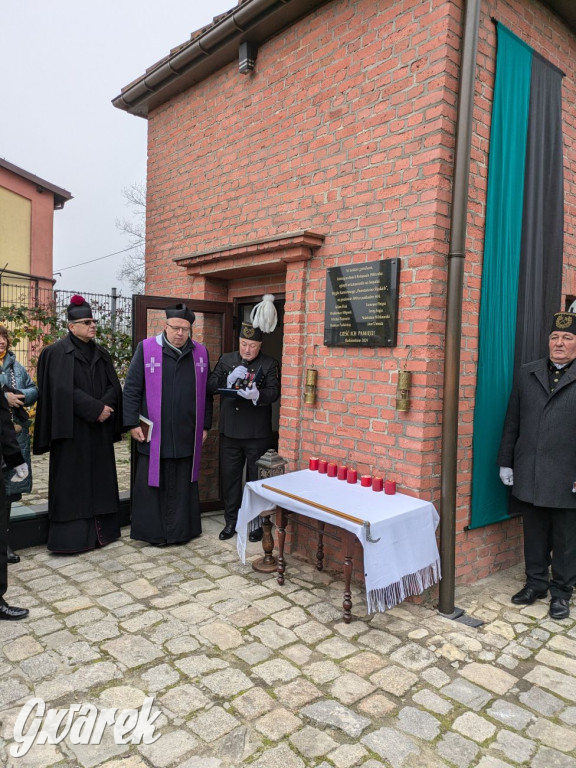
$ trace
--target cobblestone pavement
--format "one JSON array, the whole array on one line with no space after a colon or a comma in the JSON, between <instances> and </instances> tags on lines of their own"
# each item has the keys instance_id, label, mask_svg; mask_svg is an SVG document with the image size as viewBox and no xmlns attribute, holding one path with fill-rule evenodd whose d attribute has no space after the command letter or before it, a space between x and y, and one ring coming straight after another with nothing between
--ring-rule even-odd
<instances>
[{"instance_id":1,"label":"cobblestone pavement","mask_svg":"<svg viewBox=\"0 0 576 768\"><path fill-rule=\"evenodd\" d=\"M57 766L123 768L163 767L196 768L288 768L475 767L576 768L576 620L550 621L545 600L526 608L514 607L508 598L523 583L520 567L457 590L457 605L486 623L477 629L440 617L430 604L405 603L384 614L365 615L362 589L354 589L354 619L348 626L341 621L342 576L317 572L313 566L289 556L286 585L279 588L274 576L259 574L239 562L234 541L220 542L216 536L224 521L216 515L204 518L204 535L184 547L154 548L130 540L126 529L121 540L105 548L76 557L49 555L42 547L23 551L22 563L10 567L9 602L31 608L28 621L0 622L0 764L14 768ZM24 757L10 757L15 721L22 707L33 696L41 697L49 709L90 702L98 708L139 708L148 695L161 713L154 726L161 737L153 744L115 744L111 728L106 728L100 746L76 744L68 737L58 744L34 744ZM250 544L249 555L262 554L258 544Z\"/></svg>"}]
</instances>

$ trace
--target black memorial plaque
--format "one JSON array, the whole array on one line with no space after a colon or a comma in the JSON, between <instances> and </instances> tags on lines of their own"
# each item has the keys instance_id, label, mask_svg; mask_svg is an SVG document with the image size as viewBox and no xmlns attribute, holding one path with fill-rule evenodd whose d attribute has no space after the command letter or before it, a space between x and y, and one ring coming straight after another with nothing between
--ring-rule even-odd
<instances>
[{"instance_id":1,"label":"black memorial plaque","mask_svg":"<svg viewBox=\"0 0 576 768\"><path fill-rule=\"evenodd\" d=\"M400 259L388 259L382 261L329 268L327 272L325 310L324 344L330 346L396 347L398 289L400 265Z\"/></svg>"}]
</instances>

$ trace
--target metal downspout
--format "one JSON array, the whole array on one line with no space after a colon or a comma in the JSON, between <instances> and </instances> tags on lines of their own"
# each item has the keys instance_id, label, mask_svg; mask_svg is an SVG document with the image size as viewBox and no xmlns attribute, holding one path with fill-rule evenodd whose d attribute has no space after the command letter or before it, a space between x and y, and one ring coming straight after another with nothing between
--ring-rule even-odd
<instances>
[{"instance_id":1,"label":"metal downspout","mask_svg":"<svg viewBox=\"0 0 576 768\"><path fill-rule=\"evenodd\" d=\"M463 39L457 121L450 239L448 265L443 396L441 476L440 552L442 571L439 594L439 613L448 616L454 615L455 583L456 484L459 399L462 298L464 269L470 158L475 76L481 0L464 0Z\"/></svg>"}]
</instances>

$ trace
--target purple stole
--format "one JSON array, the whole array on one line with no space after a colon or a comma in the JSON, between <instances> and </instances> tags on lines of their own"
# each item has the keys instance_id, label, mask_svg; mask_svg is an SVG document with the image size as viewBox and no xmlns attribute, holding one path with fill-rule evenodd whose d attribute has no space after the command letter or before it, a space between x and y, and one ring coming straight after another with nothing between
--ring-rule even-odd
<instances>
[{"instance_id":1,"label":"purple stole","mask_svg":"<svg viewBox=\"0 0 576 768\"><path fill-rule=\"evenodd\" d=\"M145 382L146 398L148 417L153 423L152 436L150 443L150 454L148 484L159 488L160 462L161 420L162 377L162 359L163 335L154 336L143 340L143 347ZM197 342L193 342L191 353L195 363L196 391L196 423L191 482L198 481L201 453L203 428L205 408L205 396L208 373L208 357L206 348Z\"/></svg>"}]
</instances>

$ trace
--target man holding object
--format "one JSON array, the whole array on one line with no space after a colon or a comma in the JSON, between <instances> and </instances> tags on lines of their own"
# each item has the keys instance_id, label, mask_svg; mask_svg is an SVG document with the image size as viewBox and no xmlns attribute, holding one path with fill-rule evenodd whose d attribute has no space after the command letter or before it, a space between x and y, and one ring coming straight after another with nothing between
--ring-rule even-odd
<instances>
[{"instance_id":1,"label":"man holding object","mask_svg":"<svg viewBox=\"0 0 576 768\"><path fill-rule=\"evenodd\" d=\"M576 366L576 313L562 312L555 314L549 339L549 357L522 366L515 380L507 411L498 458L502 483L511 486L523 515L526 585L510 599L517 605L529 605L551 592L550 615L553 619L567 618L570 613L569 604L576 578ZM549 564L553 575L549 580Z\"/></svg>"}]
</instances>

